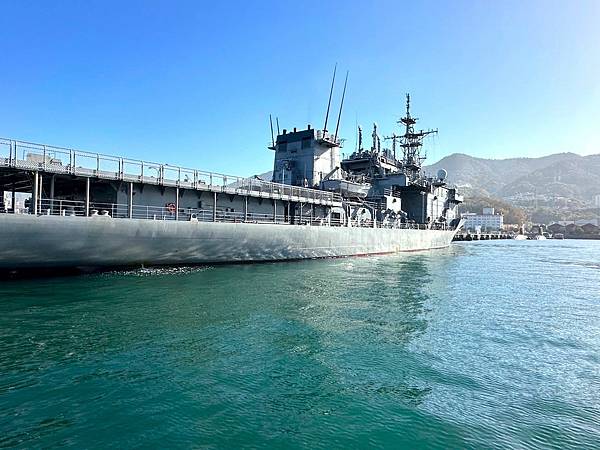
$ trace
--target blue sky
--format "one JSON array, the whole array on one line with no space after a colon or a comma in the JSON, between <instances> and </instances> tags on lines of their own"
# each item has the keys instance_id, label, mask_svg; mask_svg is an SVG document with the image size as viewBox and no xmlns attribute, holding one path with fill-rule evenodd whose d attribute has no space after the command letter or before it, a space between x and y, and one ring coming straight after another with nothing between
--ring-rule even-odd
<instances>
[{"instance_id":1,"label":"blue sky","mask_svg":"<svg viewBox=\"0 0 600 450\"><path fill-rule=\"evenodd\" d=\"M344 70L350 71L341 129L348 152L355 147L355 123L369 131L374 120L384 134L391 133L404 107L404 92L412 93L414 114L421 118L420 126L439 128L440 134L429 144L431 161L457 151L483 157L539 156L556 152L600 153L600 4L597 0L565 2L546 1L400 2L309 2L91 1L0 1L0 136L28 140L243 175L271 170L273 155L266 147L270 139L268 114L278 115L282 128L322 127L333 65L338 62L338 81L334 106L337 111Z\"/></svg>"}]
</instances>

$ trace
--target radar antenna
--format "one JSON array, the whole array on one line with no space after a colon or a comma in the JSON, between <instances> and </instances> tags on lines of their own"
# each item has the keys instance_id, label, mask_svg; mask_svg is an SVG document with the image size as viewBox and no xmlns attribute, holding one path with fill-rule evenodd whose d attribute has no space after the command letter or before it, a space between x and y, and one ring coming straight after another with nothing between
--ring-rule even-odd
<instances>
[{"instance_id":1,"label":"radar antenna","mask_svg":"<svg viewBox=\"0 0 600 450\"><path fill-rule=\"evenodd\" d=\"M405 131L404 135L400 136L401 142L400 146L403 148L403 163L404 167L411 171L413 175L417 173L421 170L422 164L426 156L420 152L423 145L423 139L428 135L438 133L437 129L415 131L414 127L418 119L411 116L410 111L410 94L406 94L406 115L397 122L405 125Z\"/></svg>"}]
</instances>

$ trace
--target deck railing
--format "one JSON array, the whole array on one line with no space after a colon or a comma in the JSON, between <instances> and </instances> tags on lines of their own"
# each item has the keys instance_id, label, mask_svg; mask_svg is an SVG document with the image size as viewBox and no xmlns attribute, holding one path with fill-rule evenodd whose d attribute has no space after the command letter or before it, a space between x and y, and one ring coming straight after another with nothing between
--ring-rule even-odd
<instances>
[{"instance_id":1,"label":"deck railing","mask_svg":"<svg viewBox=\"0 0 600 450\"><path fill-rule=\"evenodd\" d=\"M446 229L446 225L440 224L429 227L425 224L407 223L392 223L378 221L374 224L372 219L351 219L349 224L344 217L338 218L331 216L311 216L306 209L301 216L297 215L293 217L289 214L271 214L247 212L236 212L219 209L215 210L211 209L183 208L176 209L166 206L134 205L94 202L90 202L89 206L83 201L43 198L38 200L37 215L44 216L83 217L87 216L111 219L120 219L125 218L166 221L186 221L240 223L301 225L341 227L345 226L367 228L424 229ZM19 210L16 214L33 214L33 208L29 207ZM9 211L0 211L9 214L14 213Z\"/></svg>"},{"instance_id":2,"label":"deck railing","mask_svg":"<svg viewBox=\"0 0 600 450\"><path fill-rule=\"evenodd\" d=\"M107 179L185 188L255 196L277 196L317 203L336 204L341 202L340 194L326 191L270 182L253 177L247 178L165 164L132 159L17 140L0 138L0 166L62 174L66 174L85 177L95 177Z\"/></svg>"}]
</instances>

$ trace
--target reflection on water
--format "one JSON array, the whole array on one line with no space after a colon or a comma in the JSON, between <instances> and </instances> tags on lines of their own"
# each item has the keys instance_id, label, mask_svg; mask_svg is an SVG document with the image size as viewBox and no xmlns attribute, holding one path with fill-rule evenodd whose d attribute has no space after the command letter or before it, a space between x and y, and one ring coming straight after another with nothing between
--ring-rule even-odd
<instances>
[{"instance_id":1,"label":"reflection on water","mask_svg":"<svg viewBox=\"0 0 600 450\"><path fill-rule=\"evenodd\" d=\"M0 446L43 447L218 446L353 447L378 446L444 447L515 446L592 446L600 436L599 368L600 274L593 265L600 263L600 245L564 241L552 248L552 243L481 242L456 245L447 250L386 257L229 266L147 269L65 278L12 281L0 285Z\"/></svg>"}]
</instances>

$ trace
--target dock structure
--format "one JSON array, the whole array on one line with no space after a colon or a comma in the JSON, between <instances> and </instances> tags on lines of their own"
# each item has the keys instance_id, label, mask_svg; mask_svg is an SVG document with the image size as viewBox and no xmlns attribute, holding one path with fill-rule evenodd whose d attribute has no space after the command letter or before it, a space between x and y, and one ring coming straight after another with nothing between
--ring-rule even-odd
<instances>
[{"instance_id":1,"label":"dock structure","mask_svg":"<svg viewBox=\"0 0 600 450\"><path fill-rule=\"evenodd\" d=\"M514 239L514 234L506 232L500 231L487 232L479 233L471 233L467 231L459 231L454 237L453 241L469 241L486 240L509 239Z\"/></svg>"},{"instance_id":2,"label":"dock structure","mask_svg":"<svg viewBox=\"0 0 600 450\"><path fill-rule=\"evenodd\" d=\"M342 199L339 193L267 181L254 177L248 178L176 166L11 139L0 138L0 195L3 200L5 191L12 194L12 213L18 213L15 207L17 193L31 194L27 213L41 215L76 215L87 216L103 211L112 217L144 218L185 220L194 219L216 221L225 217L237 220L267 220L273 222L293 222L290 205L303 207L311 212L311 217L322 222L332 208L342 206Z\"/></svg>"}]
</instances>

